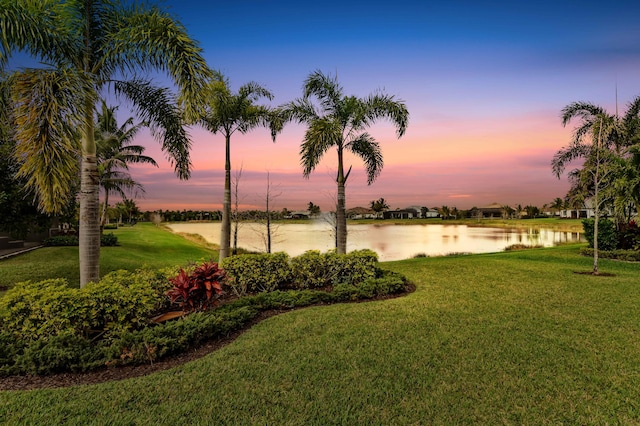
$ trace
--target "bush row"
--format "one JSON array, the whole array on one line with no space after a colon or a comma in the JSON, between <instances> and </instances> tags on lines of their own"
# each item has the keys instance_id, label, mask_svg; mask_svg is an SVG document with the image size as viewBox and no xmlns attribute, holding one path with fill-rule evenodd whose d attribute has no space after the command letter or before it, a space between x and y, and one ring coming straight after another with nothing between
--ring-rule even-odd
<instances>
[{"instance_id":1,"label":"bush row","mask_svg":"<svg viewBox=\"0 0 640 426\"><path fill-rule=\"evenodd\" d=\"M640 262L640 251L634 250L598 250L598 256L601 258L614 259L623 261ZM580 254L586 256L593 257L594 253L594 248L581 248Z\"/></svg>"},{"instance_id":2,"label":"bush row","mask_svg":"<svg viewBox=\"0 0 640 426\"><path fill-rule=\"evenodd\" d=\"M50 237L44 240L43 244L46 246L79 246L79 241L78 236L74 235L60 235L56 236ZM116 246L118 242L117 236L112 233L108 233L104 234L101 234L100 241L101 246Z\"/></svg>"},{"instance_id":3,"label":"bush row","mask_svg":"<svg viewBox=\"0 0 640 426\"><path fill-rule=\"evenodd\" d=\"M285 253L265 254L251 254L234 256L224 259L221 266L226 271L228 278L228 284L236 295L241 296L252 293L273 291L279 289L312 289L345 284L356 285L370 278L375 278L379 272L377 254L370 250L358 250L347 254L339 255L332 251L323 254L318 251L309 251L299 256L291 258Z\"/></svg>"},{"instance_id":4,"label":"bush row","mask_svg":"<svg viewBox=\"0 0 640 426\"><path fill-rule=\"evenodd\" d=\"M607 218L600 218L598 221L598 246L599 250L612 251L620 249L623 250L640 250L640 228L634 220L627 223L622 223L617 226L613 221ZM588 244L590 248L594 248L595 219L585 219L582 222Z\"/></svg>"},{"instance_id":5,"label":"bush row","mask_svg":"<svg viewBox=\"0 0 640 426\"><path fill-rule=\"evenodd\" d=\"M316 304L358 300L405 291L407 286L404 276L384 270L377 278L368 278L355 285L345 283L337 284L331 292L316 290L278 290L245 297L230 302L214 310L193 313L178 320L141 328L132 327L121 327L111 330L108 337L93 342L90 335L79 330L73 325L37 339L17 339L15 328L2 326L0 334L0 374L51 374L66 371L86 371L106 366L150 363L167 356L185 351L209 339L224 336L245 326L262 311L272 309L288 309Z\"/></svg>"},{"instance_id":6,"label":"bush row","mask_svg":"<svg viewBox=\"0 0 640 426\"><path fill-rule=\"evenodd\" d=\"M104 339L119 331L142 328L149 323L151 315L165 306L165 296L167 277L164 273L144 269L134 272L118 271L107 274L97 283L90 283L81 289L69 287L66 279L51 279L35 283L29 281L17 284L0 299L0 325L4 333L10 334L12 338L26 341L51 338L59 335L92 338L99 336Z\"/></svg>"}]
</instances>

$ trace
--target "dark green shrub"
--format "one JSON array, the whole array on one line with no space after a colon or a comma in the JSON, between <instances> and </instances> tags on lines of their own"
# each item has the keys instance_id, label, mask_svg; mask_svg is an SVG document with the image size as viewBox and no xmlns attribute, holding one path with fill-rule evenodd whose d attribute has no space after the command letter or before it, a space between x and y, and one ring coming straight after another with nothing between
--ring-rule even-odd
<instances>
[{"instance_id":1,"label":"dark green shrub","mask_svg":"<svg viewBox=\"0 0 640 426\"><path fill-rule=\"evenodd\" d=\"M100 244L105 247L110 246L116 246L118 242L117 238L113 233L109 233L105 234L103 233L100 238L101 242Z\"/></svg>"},{"instance_id":2,"label":"dark green shrub","mask_svg":"<svg viewBox=\"0 0 640 426\"><path fill-rule=\"evenodd\" d=\"M46 246L78 246L79 242L78 237L74 235L61 235L59 236L54 236L46 239L42 242Z\"/></svg>"},{"instance_id":3,"label":"dark green shrub","mask_svg":"<svg viewBox=\"0 0 640 426\"><path fill-rule=\"evenodd\" d=\"M640 228L635 221L631 221L628 223L621 225L618 233L619 237L619 242L618 247L623 250L633 250L640 251Z\"/></svg>"},{"instance_id":4,"label":"dark green shrub","mask_svg":"<svg viewBox=\"0 0 640 426\"><path fill-rule=\"evenodd\" d=\"M598 222L598 246L599 250L615 250L618 245L618 237L615 225L612 221L606 218L600 218ZM595 219L584 219L582 222L585 233L585 238L586 238L590 248L594 248L594 237Z\"/></svg>"},{"instance_id":5,"label":"dark green shrub","mask_svg":"<svg viewBox=\"0 0 640 426\"><path fill-rule=\"evenodd\" d=\"M79 246L79 238L75 235L61 235L59 236L55 236L45 239L43 243L46 246ZM102 234L100 238L101 242L101 246L116 246L118 241L117 237L112 232L107 234Z\"/></svg>"},{"instance_id":6,"label":"dark green shrub","mask_svg":"<svg viewBox=\"0 0 640 426\"><path fill-rule=\"evenodd\" d=\"M147 278L149 274L124 271L116 271L106 275L99 283L90 283L82 289L70 288L64 279L47 280L36 283L26 282L17 284L0 299L0 321L4 331L19 339L34 340L68 333L80 336L108 334L114 331L140 328L146 324L150 315L157 307L157 295Z\"/></svg>"},{"instance_id":7,"label":"dark green shrub","mask_svg":"<svg viewBox=\"0 0 640 426\"><path fill-rule=\"evenodd\" d=\"M285 288L291 281L291 270L289 264L289 256L285 253L281 252L272 254L252 254L231 256L224 259L221 266L225 271L229 280L228 284L237 296L241 296L251 293L271 291L281 288Z\"/></svg>"},{"instance_id":8,"label":"dark green shrub","mask_svg":"<svg viewBox=\"0 0 640 426\"><path fill-rule=\"evenodd\" d=\"M331 259L336 255L331 252L323 254L316 250L312 250L291 259L290 264L292 275L292 282L294 287L304 289L308 289L321 288L332 284L337 273L335 262Z\"/></svg>"},{"instance_id":9,"label":"dark green shrub","mask_svg":"<svg viewBox=\"0 0 640 426\"><path fill-rule=\"evenodd\" d=\"M601 258L611 259L632 262L640 262L640 251L634 250L621 250L603 251L599 250L597 255ZM595 251L591 248L583 248L579 251L581 255L586 256L593 257Z\"/></svg>"},{"instance_id":10,"label":"dark green shrub","mask_svg":"<svg viewBox=\"0 0 640 426\"><path fill-rule=\"evenodd\" d=\"M118 229L118 227L117 223L111 223L109 224L105 224L103 227L103 229L107 230L111 230Z\"/></svg>"},{"instance_id":11,"label":"dark green shrub","mask_svg":"<svg viewBox=\"0 0 640 426\"><path fill-rule=\"evenodd\" d=\"M91 359L99 355L93 348L90 340L72 333L66 332L47 339L41 339L29 342L22 353L16 359L15 368L23 373L39 375L45 375L71 371L73 372L86 371L91 363Z\"/></svg>"},{"instance_id":12,"label":"dark green shrub","mask_svg":"<svg viewBox=\"0 0 640 426\"><path fill-rule=\"evenodd\" d=\"M376 277L378 270L378 261L377 254L371 250L365 249L351 252L347 254L339 255L335 254L332 262L335 269L335 274L333 277L333 285L343 283L355 285L367 279Z\"/></svg>"}]
</instances>

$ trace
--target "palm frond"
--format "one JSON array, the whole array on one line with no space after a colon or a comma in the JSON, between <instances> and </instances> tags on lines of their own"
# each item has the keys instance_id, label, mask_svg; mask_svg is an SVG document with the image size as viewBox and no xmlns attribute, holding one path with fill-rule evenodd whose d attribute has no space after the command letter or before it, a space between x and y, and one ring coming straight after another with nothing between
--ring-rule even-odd
<instances>
[{"instance_id":1,"label":"palm frond","mask_svg":"<svg viewBox=\"0 0 640 426\"><path fill-rule=\"evenodd\" d=\"M561 149L555 154L551 163L552 170L555 176L559 179L562 174L569 163L579 158L585 158L589 156L591 151L590 146L580 143L574 143Z\"/></svg>"},{"instance_id":2,"label":"palm frond","mask_svg":"<svg viewBox=\"0 0 640 426\"><path fill-rule=\"evenodd\" d=\"M396 128L397 138L402 137L406 131L408 125L409 115L408 109L403 101L397 100L393 96L380 93L367 97L364 101L364 118L366 125L371 124L381 118L387 118Z\"/></svg>"},{"instance_id":3,"label":"palm frond","mask_svg":"<svg viewBox=\"0 0 640 426\"><path fill-rule=\"evenodd\" d=\"M185 129L182 114L173 101L168 89L156 87L145 81L133 80L134 81L115 82L114 87L117 94L122 95L131 100L138 114L149 126L154 137L161 142L163 151L167 154L167 158L174 167L176 173L180 179L189 179L191 163L189 152L191 145L191 141Z\"/></svg>"},{"instance_id":4,"label":"palm frond","mask_svg":"<svg viewBox=\"0 0 640 426\"><path fill-rule=\"evenodd\" d=\"M581 102L574 102L563 108L561 113L562 125L565 126L573 119L578 118L586 122L592 122L595 117L602 114L606 114L606 111L602 107L586 102L579 101Z\"/></svg>"},{"instance_id":5,"label":"palm frond","mask_svg":"<svg viewBox=\"0 0 640 426\"><path fill-rule=\"evenodd\" d=\"M326 113L330 114L334 112L340 103L343 97L343 89L339 84L336 76L324 75L321 71L317 70L308 76L303 85L303 99L308 99L312 96L316 98L323 108Z\"/></svg>"},{"instance_id":6,"label":"palm frond","mask_svg":"<svg viewBox=\"0 0 640 426\"><path fill-rule=\"evenodd\" d=\"M27 70L13 74L10 79L12 110L11 114L15 121L16 157L22 164L19 170L19 176L26 178L27 185L35 194L39 210L59 214L70 196L71 181L77 177L80 148L78 128L82 128L86 116L78 105L78 87L84 95L92 96L91 83L84 76L69 69L57 70Z\"/></svg>"},{"instance_id":7,"label":"palm frond","mask_svg":"<svg viewBox=\"0 0 640 426\"><path fill-rule=\"evenodd\" d=\"M110 20L111 28L106 29L109 45L105 47L104 62L103 66L109 69L121 69L136 73L140 70L156 69L168 72L179 89L179 103L184 107L187 118L194 120L201 115L205 104L204 91L207 81L214 77L214 72L208 67L197 42L190 38L184 26L174 17L156 7L134 5L118 10L118 20Z\"/></svg>"},{"instance_id":8,"label":"palm frond","mask_svg":"<svg viewBox=\"0 0 640 426\"><path fill-rule=\"evenodd\" d=\"M67 21L61 18L67 15L68 4L55 0L41 0L37 1L17 0L3 0L0 4L0 70L4 67L13 51L25 50L35 57L43 59L50 63L59 64L70 64L69 59L75 57L81 48L80 42L74 38Z\"/></svg>"},{"instance_id":9,"label":"palm frond","mask_svg":"<svg viewBox=\"0 0 640 426\"><path fill-rule=\"evenodd\" d=\"M367 180L369 185L374 182L381 172L384 164L383 158L380 146L378 142L373 137L367 133L363 133L349 142L345 147L358 156L364 161L367 174Z\"/></svg>"},{"instance_id":10,"label":"palm frond","mask_svg":"<svg viewBox=\"0 0 640 426\"><path fill-rule=\"evenodd\" d=\"M307 178L317 165L326 151L333 146L341 147L342 143L341 127L333 120L322 118L318 118L310 123L303 140L300 151L301 161L303 168L303 176Z\"/></svg>"}]
</instances>

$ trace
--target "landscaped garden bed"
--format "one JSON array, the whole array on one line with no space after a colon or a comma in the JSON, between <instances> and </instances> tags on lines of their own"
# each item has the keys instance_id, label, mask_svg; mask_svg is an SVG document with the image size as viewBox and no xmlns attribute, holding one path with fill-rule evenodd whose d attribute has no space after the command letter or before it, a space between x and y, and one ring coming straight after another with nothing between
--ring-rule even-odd
<instances>
[{"instance_id":1,"label":"landscaped garden bed","mask_svg":"<svg viewBox=\"0 0 640 426\"><path fill-rule=\"evenodd\" d=\"M403 275L379 269L375 252L363 250L343 255L332 253L309 252L296 258L289 258L286 254L242 255L226 259L221 270L216 263L209 262L180 269L158 271L143 269L133 272L119 271L108 274L99 283L92 283L81 289L69 287L64 279L19 283L0 299L0 372L3 376L20 375L44 375L85 372L125 366L150 365L237 333L260 318L277 312L311 305L374 299L407 292L410 287ZM181 311L176 319L158 322L163 313Z\"/></svg>"}]
</instances>

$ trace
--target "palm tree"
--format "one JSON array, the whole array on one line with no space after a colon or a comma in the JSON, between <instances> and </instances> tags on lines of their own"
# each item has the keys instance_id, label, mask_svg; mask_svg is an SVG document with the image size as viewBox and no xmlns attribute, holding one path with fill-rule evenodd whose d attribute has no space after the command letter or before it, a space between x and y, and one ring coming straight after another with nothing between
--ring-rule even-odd
<instances>
[{"instance_id":1,"label":"palm tree","mask_svg":"<svg viewBox=\"0 0 640 426\"><path fill-rule=\"evenodd\" d=\"M273 94L255 82L251 82L240 87L235 95L229 88L229 81L219 74L206 86L207 103L206 112L199 118L199 123L208 130L215 134L221 132L225 138L225 181L220 243L219 262L229 256L229 251L231 236L231 173L230 144L231 136L236 132L243 134L259 126L269 126L272 130L272 138L275 143L276 132L273 123L274 112L270 107L254 104L261 98L272 100Z\"/></svg>"},{"instance_id":2,"label":"palm tree","mask_svg":"<svg viewBox=\"0 0 640 426\"><path fill-rule=\"evenodd\" d=\"M365 98L343 95L343 90L336 77L326 76L318 70L308 76L303 87L303 97L295 100L283 107L283 117L285 121L292 120L308 125L300 150L303 175L307 178L330 148L335 147L338 155L336 223L337 231L337 254L346 254L347 237L345 203L345 185L352 167L345 174L344 165L344 152L349 151L364 160L369 185L379 176L383 166L383 159L379 143L365 130L381 118L389 119L396 128L398 138L404 135L408 122L409 113L404 103L391 96L381 93L372 94ZM312 103L312 97L318 102Z\"/></svg>"},{"instance_id":3,"label":"palm tree","mask_svg":"<svg viewBox=\"0 0 640 426\"><path fill-rule=\"evenodd\" d=\"M449 207L445 205L443 205L443 206L437 209L443 220L445 220L449 219L451 215L451 211Z\"/></svg>"},{"instance_id":4,"label":"palm tree","mask_svg":"<svg viewBox=\"0 0 640 426\"><path fill-rule=\"evenodd\" d=\"M376 213L376 217L380 218L380 213L385 211L389 209L389 206L384 198L380 198L377 200L371 201L370 205L372 210Z\"/></svg>"},{"instance_id":5,"label":"palm tree","mask_svg":"<svg viewBox=\"0 0 640 426\"><path fill-rule=\"evenodd\" d=\"M122 126L118 126L115 114L117 107L108 107L103 100L100 113L99 111L96 129L96 135L98 166L100 185L105 194L100 222L100 229L103 229L107 216L107 210L110 192L114 192L120 195L123 199L127 199L127 192L145 191L141 185L134 180L127 171L129 163L146 163L158 166L153 158L143 155L146 147L139 145L132 145L132 140L143 127L144 123L134 125L132 116Z\"/></svg>"},{"instance_id":6,"label":"palm tree","mask_svg":"<svg viewBox=\"0 0 640 426\"><path fill-rule=\"evenodd\" d=\"M560 197L556 197L552 202L550 205L550 207L554 212L556 214L564 208L565 204L564 200Z\"/></svg>"},{"instance_id":7,"label":"palm tree","mask_svg":"<svg viewBox=\"0 0 640 426\"><path fill-rule=\"evenodd\" d=\"M581 102L575 102L564 108L562 112L562 123L564 127L574 118L580 119L580 123L574 130L574 135L570 145L563 148L555 154L552 164L553 173L559 178L568 162L580 158L584 159L585 163L582 170L574 175L580 178L577 182L584 182L584 176L589 174L592 178L589 182L593 184L593 203L595 211L594 234L594 250L593 273L598 275L598 234L599 212L601 201L599 194L603 180L603 174L608 174L602 167L611 162L612 155L620 153L626 142L623 130L618 116L609 115L603 108L592 104Z\"/></svg>"},{"instance_id":8,"label":"palm tree","mask_svg":"<svg viewBox=\"0 0 640 426\"><path fill-rule=\"evenodd\" d=\"M310 216L316 216L320 214L321 213L321 209L319 205L315 205L313 202L309 202L308 205L308 209Z\"/></svg>"},{"instance_id":9,"label":"palm tree","mask_svg":"<svg viewBox=\"0 0 640 426\"><path fill-rule=\"evenodd\" d=\"M99 185L94 128L96 105L100 92L111 87L116 94L129 100L142 120L149 123L152 131L173 163L179 178L187 179L190 173L189 138L182 125L183 117L194 118L205 82L212 76L198 46L188 35L185 28L173 17L156 7L108 0L42 0L38 1L4 0L0 9L0 67L4 67L13 51L22 50L50 65L43 68L20 71L12 76L12 115L15 121L16 156L25 158L20 174L28 177L28 185L36 192L41 211L58 212L63 201L69 198L68 181L81 169L80 214L80 285L99 279ZM184 116L168 89L155 87L136 74L157 69L167 73L179 89L178 103L184 107Z\"/></svg>"}]
</instances>

